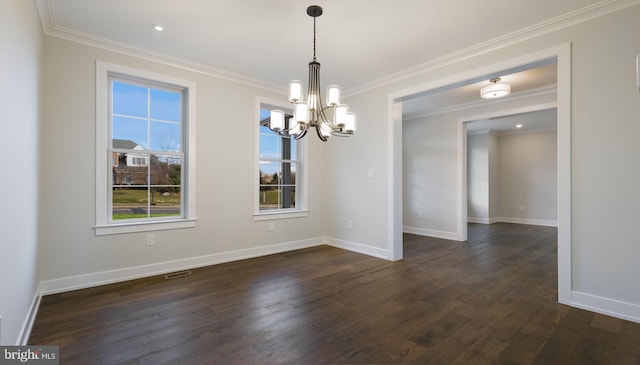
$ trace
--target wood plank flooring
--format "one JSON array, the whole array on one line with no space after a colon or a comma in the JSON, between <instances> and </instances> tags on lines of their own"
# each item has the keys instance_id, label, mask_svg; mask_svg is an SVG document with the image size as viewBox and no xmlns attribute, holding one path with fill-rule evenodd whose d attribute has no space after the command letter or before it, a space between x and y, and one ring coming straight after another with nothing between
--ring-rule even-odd
<instances>
[{"instance_id":1,"label":"wood plank flooring","mask_svg":"<svg viewBox=\"0 0 640 365\"><path fill-rule=\"evenodd\" d=\"M390 262L330 247L318 247L193 270L191 276L167 280L160 276L43 297L30 340L31 344L60 346L61 364L582 364L640 364L640 324L629 322L557 304L557 279L556 228L501 224L469 225L469 242L462 243L405 234L405 260Z\"/></svg>"}]
</instances>

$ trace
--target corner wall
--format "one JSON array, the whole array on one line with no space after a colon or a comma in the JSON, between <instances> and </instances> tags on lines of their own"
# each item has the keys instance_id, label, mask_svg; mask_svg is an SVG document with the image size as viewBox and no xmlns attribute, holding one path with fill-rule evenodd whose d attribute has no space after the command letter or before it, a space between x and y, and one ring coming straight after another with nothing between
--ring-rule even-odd
<instances>
[{"instance_id":1,"label":"corner wall","mask_svg":"<svg viewBox=\"0 0 640 365\"><path fill-rule=\"evenodd\" d=\"M39 147L41 65L41 50L42 34L34 1L14 0L2 0L0 4L0 116L2 127L0 134L0 154L3 158L0 186L0 314L2 318L0 326L0 345L24 344L28 336L27 330L38 282L37 278Z\"/></svg>"},{"instance_id":2,"label":"corner wall","mask_svg":"<svg viewBox=\"0 0 640 365\"><path fill-rule=\"evenodd\" d=\"M487 224L497 222L505 222L552 226L557 226L557 179L557 130L543 131L496 136L489 133L468 136L468 165L468 221Z\"/></svg>"},{"instance_id":3,"label":"corner wall","mask_svg":"<svg viewBox=\"0 0 640 365\"><path fill-rule=\"evenodd\" d=\"M498 141L499 210L497 219L505 222L557 226L557 207L558 203L557 194L557 130L549 131L499 136Z\"/></svg>"}]
</instances>

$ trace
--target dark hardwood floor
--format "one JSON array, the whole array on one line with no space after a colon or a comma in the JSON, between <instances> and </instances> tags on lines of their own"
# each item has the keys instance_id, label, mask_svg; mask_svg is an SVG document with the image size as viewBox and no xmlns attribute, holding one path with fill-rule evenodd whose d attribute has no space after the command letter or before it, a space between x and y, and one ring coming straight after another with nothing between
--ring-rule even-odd
<instances>
[{"instance_id":1,"label":"dark hardwood floor","mask_svg":"<svg viewBox=\"0 0 640 365\"><path fill-rule=\"evenodd\" d=\"M30 344L60 346L61 364L491 364L640 364L640 324L625 321L557 304L556 228L504 224L482 225L470 224L468 242L462 243L405 234L405 260L390 262L330 247L318 247L193 270L191 276L171 279L160 276L43 297Z\"/></svg>"}]
</instances>

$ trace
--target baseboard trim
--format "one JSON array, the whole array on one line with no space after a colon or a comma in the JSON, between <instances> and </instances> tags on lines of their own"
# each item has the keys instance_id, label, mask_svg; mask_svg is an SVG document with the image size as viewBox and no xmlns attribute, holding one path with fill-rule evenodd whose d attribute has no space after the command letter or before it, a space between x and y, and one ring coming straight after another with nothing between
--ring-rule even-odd
<instances>
[{"instance_id":1,"label":"baseboard trim","mask_svg":"<svg viewBox=\"0 0 640 365\"><path fill-rule=\"evenodd\" d=\"M39 284L36 289L26 317L24 321L15 345L18 346L27 346L31 332L33 328L41 300L41 285Z\"/></svg>"},{"instance_id":2,"label":"baseboard trim","mask_svg":"<svg viewBox=\"0 0 640 365\"><path fill-rule=\"evenodd\" d=\"M557 220L547 220L529 219L525 218L503 217L497 217L496 220L498 222L512 223L519 224L534 225L541 226L558 227Z\"/></svg>"},{"instance_id":3,"label":"baseboard trim","mask_svg":"<svg viewBox=\"0 0 640 365\"><path fill-rule=\"evenodd\" d=\"M468 217L466 222L472 223L487 224L500 223L498 222L508 223L521 224L543 226L554 227L558 227L557 220L543 220L523 218L505 217L479 218L480 217Z\"/></svg>"},{"instance_id":4,"label":"baseboard trim","mask_svg":"<svg viewBox=\"0 0 640 365\"><path fill-rule=\"evenodd\" d=\"M570 305L574 307L626 320L638 323L640 323L640 305L635 304L598 296L575 291L572 291Z\"/></svg>"},{"instance_id":5,"label":"baseboard trim","mask_svg":"<svg viewBox=\"0 0 640 365\"><path fill-rule=\"evenodd\" d=\"M380 258L386 260L391 260L391 254L387 249L383 249L376 247L368 245L332 238L326 237L326 244L330 246L354 252L363 254L374 257Z\"/></svg>"},{"instance_id":6,"label":"baseboard trim","mask_svg":"<svg viewBox=\"0 0 640 365\"><path fill-rule=\"evenodd\" d=\"M325 244L325 238L321 237L306 240L294 241L247 249L226 252L190 258L169 261L120 269L41 281L40 286L40 295L46 295L86 288L169 273L177 271L190 269L246 259L300 249L318 246Z\"/></svg>"},{"instance_id":7,"label":"baseboard trim","mask_svg":"<svg viewBox=\"0 0 640 365\"><path fill-rule=\"evenodd\" d=\"M403 226L403 232L412 234L450 240L462 241L456 232L451 232L428 229L413 227Z\"/></svg>"},{"instance_id":8,"label":"baseboard trim","mask_svg":"<svg viewBox=\"0 0 640 365\"><path fill-rule=\"evenodd\" d=\"M488 224L492 224L497 222L497 219L495 218L490 218L472 217L468 217L467 220L468 223Z\"/></svg>"}]
</instances>

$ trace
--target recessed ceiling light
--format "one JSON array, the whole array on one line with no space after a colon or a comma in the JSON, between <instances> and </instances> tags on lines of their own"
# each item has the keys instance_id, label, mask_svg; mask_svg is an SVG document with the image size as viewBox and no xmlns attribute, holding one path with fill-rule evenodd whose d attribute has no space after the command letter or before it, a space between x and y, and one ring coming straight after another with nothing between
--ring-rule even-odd
<instances>
[{"instance_id":1,"label":"recessed ceiling light","mask_svg":"<svg viewBox=\"0 0 640 365\"><path fill-rule=\"evenodd\" d=\"M164 31L164 27L160 25L154 24L156 25L152 25L152 28L157 31L160 32Z\"/></svg>"},{"instance_id":2,"label":"recessed ceiling light","mask_svg":"<svg viewBox=\"0 0 640 365\"><path fill-rule=\"evenodd\" d=\"M516 128L522 128L523 125L522 124L518 124L517 123Z\"/></svg>"}]
</instances>

